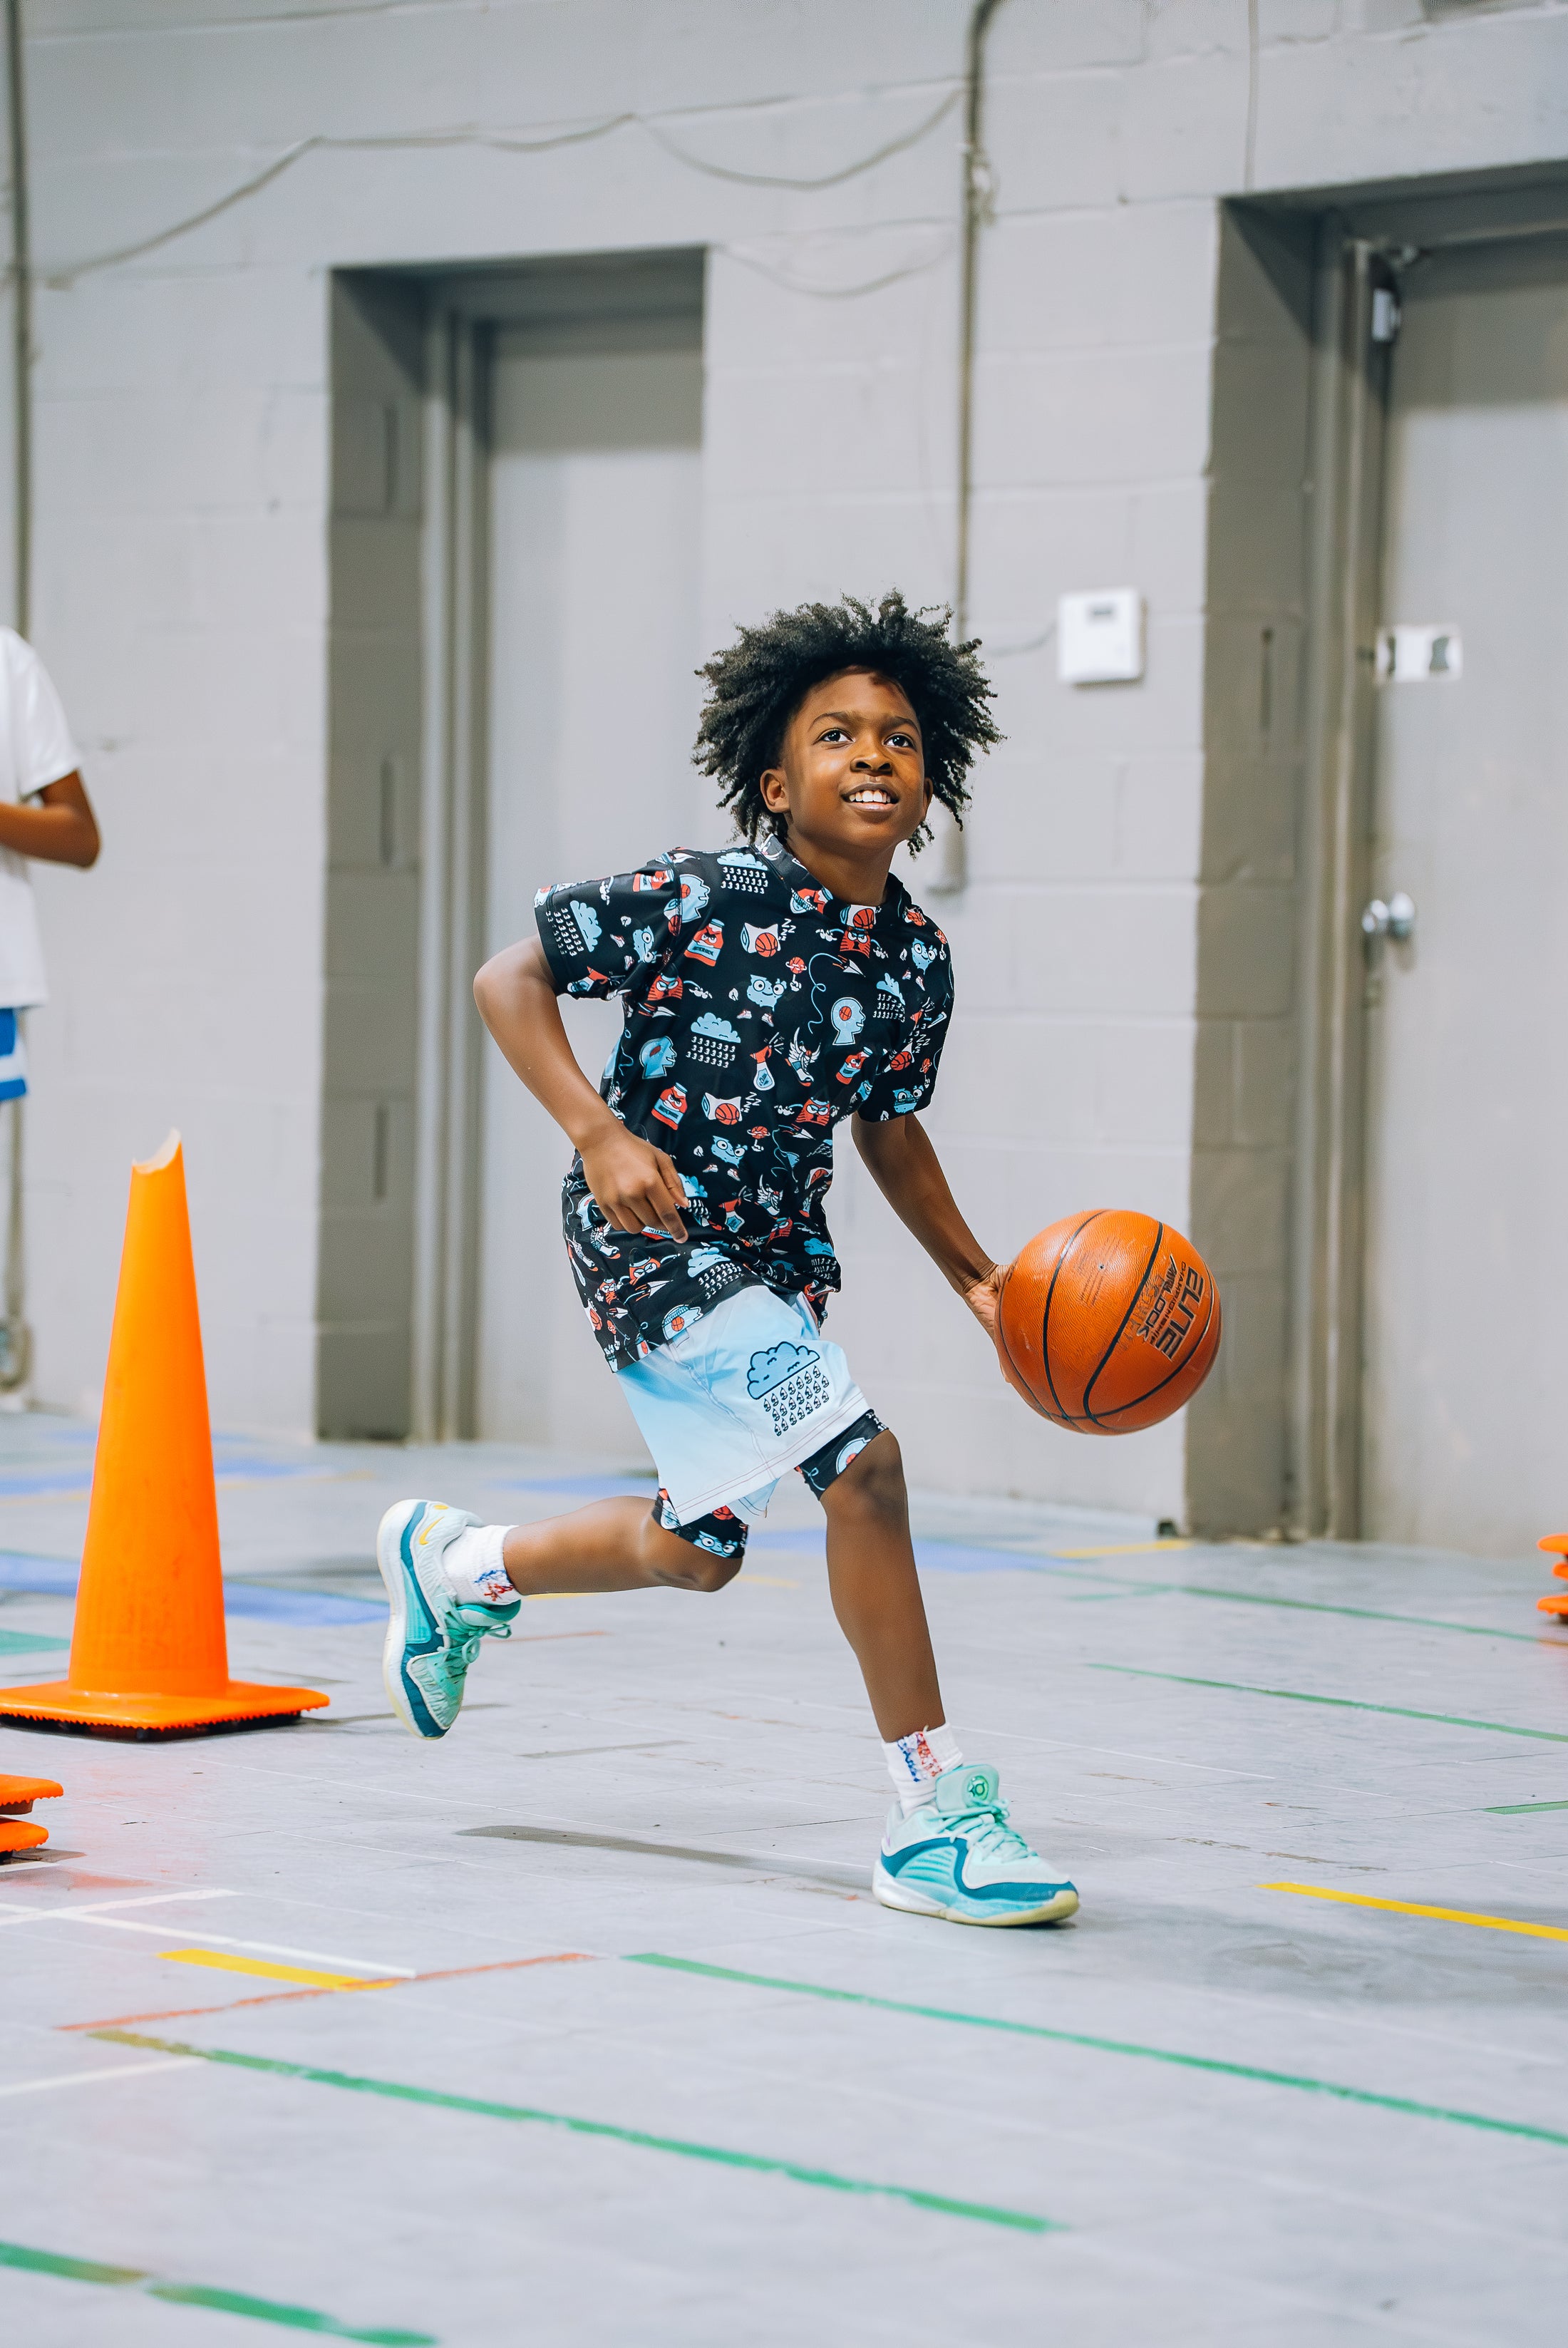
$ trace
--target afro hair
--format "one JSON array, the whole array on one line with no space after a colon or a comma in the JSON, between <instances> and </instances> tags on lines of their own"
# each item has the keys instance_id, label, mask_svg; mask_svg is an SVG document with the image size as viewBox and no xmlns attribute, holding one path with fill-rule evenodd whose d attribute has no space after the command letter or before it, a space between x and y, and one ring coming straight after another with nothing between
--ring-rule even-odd
<instances>
[{"instance_id":1,"label":"afro hair","mask_svg":"<svg viewBox=\"0 0 1568 2348\"><path fill-rule=\"evenodd\" d=\"M765 825L783 839L788 819L765 807L759 778L780 762L786 728L807 693L829 676L854 668L883 675L903 689L919 722L933 793L960 825L970 797L966 778L975 753L1002 739L986 705L995 692L977 660L978 639L954 644L946 631L952 614L938 606L913 612L896 590L872 607L851 597L777 613L763 625L741 628L737 642L697 671L709 684L693 757L698 769L721 780L719 804L732 810L738 830L753 842ZM924 825L909 843L914 851L931 837Z\"/></svg>"}]
</instances>

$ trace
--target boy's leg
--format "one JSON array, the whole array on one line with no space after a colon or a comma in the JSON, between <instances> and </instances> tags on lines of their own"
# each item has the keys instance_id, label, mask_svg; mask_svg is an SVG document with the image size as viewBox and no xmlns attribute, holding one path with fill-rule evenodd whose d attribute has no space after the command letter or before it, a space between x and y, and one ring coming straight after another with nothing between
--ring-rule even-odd
<instances>
[{"instance_id":1,"label":"boy's leg","mask_svg":"<svg viewBox=\"0 0 1568 2348\"><path fill-rule=\"evenodd\" d=\"M835 1613L858 1658L900 1798L890 1815L872 1880L874 1895L888 1907L975 1924L1002 1926L1060 1921L1078 1909L1077 1890L1011 1828L994 1767L965 1764L944 1720L934 1661L909 1532L907 1499L898 1444L883 1428L863 1442L840 1472L832 1448L805 1463L802 1473L824 1503L830 1584Z\"/></svg>"},{"instance_id":2,"label":"boy's leg","mask_svg":"<svg viewBox=\"0 0 1568 2348\"><path fill-rule=\"evenodd\" d=\"M509 1637L523 1596L665 1586L709 1592L722 1588L741 1569L745 1525L716 1515L683 1528L681 1538L655 1520L643 1501L630 1498L598 1503L541 1525L483 1527L469 1513L421 1498L397 1503L384 1514L377 1536L377 1560L390 1601L382 1673L393 1707L410 1732L426 1738L444 1736L460 1711L466 1677L486 1636Z\"/></svg>"},{"instance_id":3,"label":"boy's leg","mask_svg":"<svg viewBox=\"0 0 1568 2348\"><path fill-rule=\"evenodd\" d=\"M614 1591L648 1587L675 1587L712 1593L723 1588L741 1570L742 1553L728 1557L710 1555L660 1525L642 1499L630 1497L599 1501L559 1518L509 1529L500 1552L509 1581L521 1596Z\"/></svg>"},{"instance_id":4,"label":"boy's leg","mask_svg":"<svg viewBox=\"0 0 1568 2348\"><path fill-rule=\"evenodd\" d=\"M942 1725L944 1718L934 1659L909 1531L907 1497L899 1447L892 1432L883 1428L820 1494L826 1517L828 1568L833 1610L861 1669L879 1733L885 1744Z\"/></svg>"}]
</instances>

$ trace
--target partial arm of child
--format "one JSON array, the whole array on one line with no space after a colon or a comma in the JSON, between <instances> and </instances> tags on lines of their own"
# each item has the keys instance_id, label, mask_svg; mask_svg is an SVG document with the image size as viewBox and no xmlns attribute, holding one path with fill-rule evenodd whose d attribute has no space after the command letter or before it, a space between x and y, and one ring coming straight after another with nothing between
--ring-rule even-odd
<instances>
[{"instance_id":1,"label":"partial arm of child","mask_svg":"<svg viewBox=\"0 0 1568 2348\"><path fill-rule=\"evenodd\" d=\"M100 843L95 818L78 772L73 772L34 793L28 802L16 804L0 800L0 846L28 859L89 868L97 860Z\"/></svg>"},{"instance_id":2,"label":"partial arm of child","mask_svg":"<svg viewBox=\"0 0 1568 2348\"><path fill-rule=\"evenodd\" d=\"M627 1130L583 1074L573 1052L561 1014L556 986L542 947L536 938L504 949L483 965L474 982L474 995L483 1022L516 1075L579 1149L589 1190L613 1227L630 1233L655 1227L684 1241L686 1193L678 1173L667 1154Z\"/></svg>"}]
</instances>

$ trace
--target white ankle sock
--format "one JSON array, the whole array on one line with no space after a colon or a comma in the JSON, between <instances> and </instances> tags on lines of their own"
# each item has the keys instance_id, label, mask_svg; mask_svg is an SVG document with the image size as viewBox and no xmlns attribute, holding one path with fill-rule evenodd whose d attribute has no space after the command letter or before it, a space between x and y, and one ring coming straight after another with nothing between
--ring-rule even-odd
<instances>
[{"instance_id":1,"label":"white ankle sock","mask_svg":"<svg viewBox=\"0 0 1568 2348\"><path fill-rule=\"evenodd\" d=\"M440 1570L452 1594L459 1603L494 1605L510 1603L519 1596L502 1563L502 1549L510 1526L491 1525L468 1528L447 1545L441 1556Z\"/></svg>"},{"instance_id":2,"label":"white ankle sock","mask_svg":"<svg viewBox=\"0 0 1568 2348\"><path fill-rule=\"evenodd\" d=\"M954 1732L945 1725L918 1731L882 1746L889 1771L897 1790L903 1814L907 1818L929 1800L932 1787L940 1774L961 1762L962 1756Z\"/></svg>"}]
</instances>

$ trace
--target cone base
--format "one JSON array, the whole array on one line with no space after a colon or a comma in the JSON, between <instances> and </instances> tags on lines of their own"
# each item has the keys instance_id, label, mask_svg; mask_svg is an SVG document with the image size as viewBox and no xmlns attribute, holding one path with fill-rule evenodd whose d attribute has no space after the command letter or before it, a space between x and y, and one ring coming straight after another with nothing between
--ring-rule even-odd
<instances>
[{"instance_id":1,"label":"cone base","mask_svg":"<svg viewBox=\"0 0 1568 2348\"><path fill-rule=\"evenodd\" d=\"M1568 1617L1568 1592L1549 1594L1537 1600L1538 1610L1547 1613Z\"/></svg>"},{"instance_id":2,"label":"cone base","mask_svg":"<svg viewBox=\"0 0 1568 2348\"><path fill-rule=\"evenodd\" d=\"M44 1828L14 1818L0 1818L0 1856L36 1848L47 1840L47 1832Z\"/></svg>"},{"instance_id":3,"label":"cone base","mask_svg":"<svg viewBox=\"0 0 1568 2348\"><path fill-rule=\"evenodd\" d=\"M63 1787L52 1780L0 1774L0 1816L27 1812L36 1799L57 1797L63 1794Z\"/></svg>"},{"instance_id":4,"label":"cone base","mask_svg":"<svg viewBox=\"0 0 1568 2348\"><path fill-rule=\"evenodd\" d=\"M221 1694L183 1697L77 1689L67 1681L0 1690L0 1717L86 1730L107 1730L142 1735L225 1727L289 1716L329 1704L329 1696L312 1689L230 1681Z\"/></svg>"}]
</instances>

